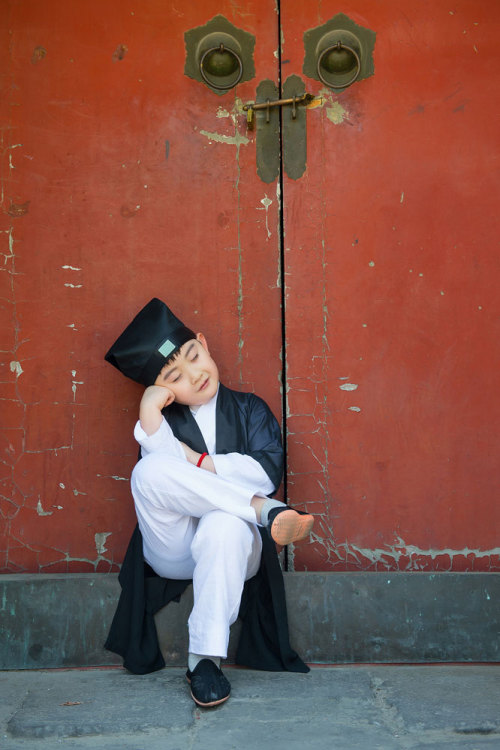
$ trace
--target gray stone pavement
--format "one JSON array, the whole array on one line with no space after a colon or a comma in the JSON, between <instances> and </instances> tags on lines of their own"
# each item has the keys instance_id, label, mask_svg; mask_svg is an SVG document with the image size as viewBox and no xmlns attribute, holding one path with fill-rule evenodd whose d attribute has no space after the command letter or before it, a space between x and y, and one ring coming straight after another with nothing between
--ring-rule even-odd
<instances>
[{"instance_id":1,"label":"gray stone pavement","mask_svg":"<svg viewBox=\"0 0 500 750\"><path fill-rule=\"evenodd\" d=\"M384 665L314 666L308 675L260 672L225 666L224 670L233 685L230 700L216 709L199 710L192 702L182 668L170 668L145 676L134 676L119 668L0 672L0 749L5 750L44 750L49 748L125 750L231 750L286 750L316 748L342 750L500 750L500 665L434 665Z\"/></svg>"}]
</instances>

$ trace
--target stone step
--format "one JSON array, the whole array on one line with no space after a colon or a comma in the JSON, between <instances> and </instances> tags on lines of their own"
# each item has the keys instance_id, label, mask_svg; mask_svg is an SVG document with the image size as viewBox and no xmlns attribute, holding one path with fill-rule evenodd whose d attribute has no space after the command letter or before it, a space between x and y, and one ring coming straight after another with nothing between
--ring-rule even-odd
<instances>
[{"instance_id":1,"label":"stone step","mask_svg":"<svg viewBox=\"0 0 500 750\"><path fill-rule=\"evenodd\" d=\"M500 662L500 573L353 572L345 573L284 573L292 645L306 662L323 664L376 663L482 662ZM122 658L102 649L119 595L117 574L51 574L28 575L0 575L0 669L28 669L120 665ZM174 603L160 611L156 618L160 642L168 666L185 666L187 650L187 620L192 604L192 590L190 586L178 604ZM233 660L239 627L238 621L232 629L228 662Z\"/></svg>"}]
</instances>

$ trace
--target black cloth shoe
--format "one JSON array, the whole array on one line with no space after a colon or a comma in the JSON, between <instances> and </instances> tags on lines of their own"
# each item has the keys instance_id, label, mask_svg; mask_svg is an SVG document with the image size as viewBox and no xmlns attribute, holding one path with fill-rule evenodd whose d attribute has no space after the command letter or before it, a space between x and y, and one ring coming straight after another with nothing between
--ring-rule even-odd
<instances>
[{"instance_id":1,"label":"black cloth shoe","mask_svg":"<svg viewBox=\"0 0 500 750\"><path fill-rule=\"evenodd\" d=\"M219 667L210 659L202 659L193 671L187 670L186 675L188 681L191 687L191 695L196 704L203 707L210 707L215 706L225 701L229 698L231 687L229 682Z\"/></svg>"},{"instance_id":2,"label":"black cloth shoe","mask_svg":"<svg viewBox=\"0 0 500 750\"><path fill-rule=\"evenodd\" d=\"M287 506L274 508L269 512L267 530L272 539L280 546L285 546L291 543L308 537L313 526L314 520L313 516L302 511L297 511L292 509Z\"/></svg>"}]
</instances>

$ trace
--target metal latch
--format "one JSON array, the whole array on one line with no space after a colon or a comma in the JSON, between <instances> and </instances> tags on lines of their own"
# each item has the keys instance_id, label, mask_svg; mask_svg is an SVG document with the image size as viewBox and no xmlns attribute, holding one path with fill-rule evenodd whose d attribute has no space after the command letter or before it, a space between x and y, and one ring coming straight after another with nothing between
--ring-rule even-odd
<instances>
[{"instance_id":1,"label":"metal latch","mask_svg":"<svg viewBox=\"0 0 500 750\"><path fill-rule=\"evenodd\" d=\"M285 99L280 99L272 101L267 98L266 102L252 103L243 106L243 110L247 112L247 125L248 129L252 130L254 126L254 112L258 110L266 110L266 123L270 123L270 109L273 107L279 107L287 105L292 105L292 119L297 119L296 106L300 104L304 104L306 105L315 98L313 94L305 93L300 95Z\"/></svg>"}]
</instances>

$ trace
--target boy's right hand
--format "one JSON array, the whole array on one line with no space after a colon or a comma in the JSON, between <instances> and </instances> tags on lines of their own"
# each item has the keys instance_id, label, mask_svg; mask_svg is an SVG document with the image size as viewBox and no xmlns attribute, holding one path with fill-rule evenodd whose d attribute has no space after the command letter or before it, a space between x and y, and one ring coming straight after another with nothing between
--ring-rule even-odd
<instances>
[{"instance_id":1,"label":"boy's right hand","mask_svg":"<svg viewBox=\"0 0 500 750\"><path fill-rule=\"evenodd\" d=\"M140 423L142 428L147 435L153 435L159 428L163 418L161 410L169 405L173 402L175 397L171 390L167 386L154 385L146 387L140 403L139 414Z\"/></svg>"},{"instance_id":2,"label":"boy's right hand","mask_svg":"<svg viewBox=\"0 0 500 750\"><path fill-rule=\"evenodd\" d=\"M155 407L161 411L164 408L171 404L174 400L174 395L170 389L166 386L152 385L146 388L141 400L141 406Z\"/></svg>"}]
</instances>

